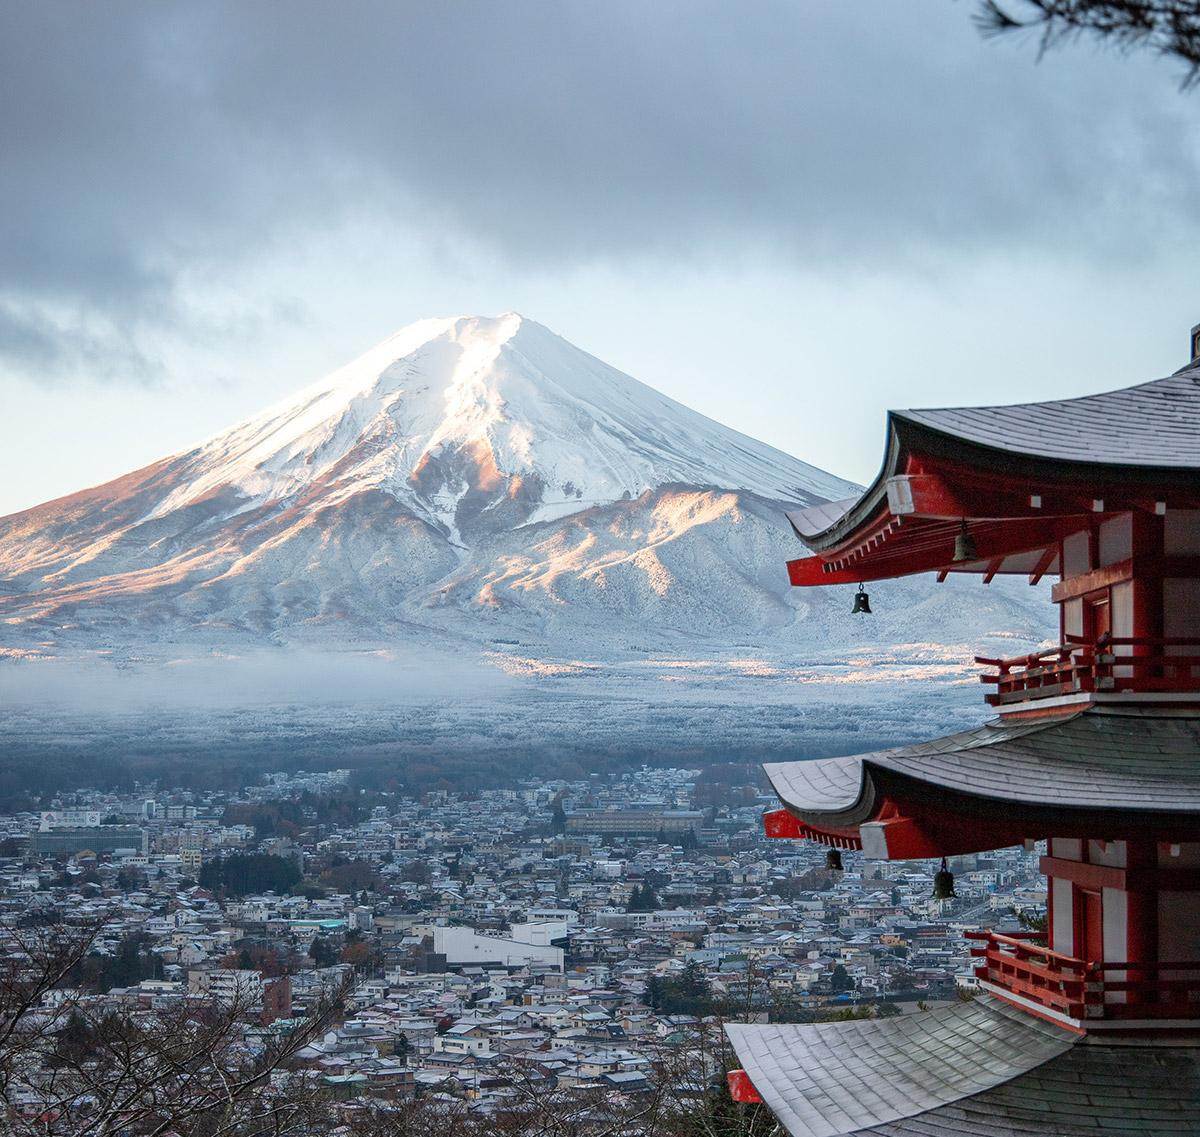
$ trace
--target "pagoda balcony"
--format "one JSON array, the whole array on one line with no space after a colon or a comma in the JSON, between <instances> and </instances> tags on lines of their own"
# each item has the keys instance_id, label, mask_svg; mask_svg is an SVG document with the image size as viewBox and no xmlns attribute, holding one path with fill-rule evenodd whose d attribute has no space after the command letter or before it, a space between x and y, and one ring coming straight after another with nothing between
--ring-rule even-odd
<instances>
[{"instance_id":1,"label":"pagoda balcony","mask_svg":"<svg viewBox=\"0 0 1200 1137\"><path fill-rule=\"evenodd\" d=\"M975 968L975 976L996 994L1008 994L1035 1008L1075 1021L1086 1027L1104 1025L1115 1027L1137 1023L1171 1025L1163 1020L1200 1020L1200 962L1132 962L1088 961L1054 952L1038 942L1045 934L1035 932L1002 934L990 931L965 932L966 936L980 945L971 948L971 955L984 961Z\"/></svg>"},{"instance_id":2,"label":"pagoda balcony","mask_svg":"<svg viewBox=\"0 0 1200 1137\"><path fill-rule=\"evenodd\" d=\"M986 702L995 706L1080 694L1108 694L1165 695L1200 694L1200 639L1170 638L1112 638L1099 645L1068 639L1072 642L1011 659L975 658L975 662L996 670L980 676L981 682L995 685L997 691L984 697Z\"/></svg>"}]
</instances>

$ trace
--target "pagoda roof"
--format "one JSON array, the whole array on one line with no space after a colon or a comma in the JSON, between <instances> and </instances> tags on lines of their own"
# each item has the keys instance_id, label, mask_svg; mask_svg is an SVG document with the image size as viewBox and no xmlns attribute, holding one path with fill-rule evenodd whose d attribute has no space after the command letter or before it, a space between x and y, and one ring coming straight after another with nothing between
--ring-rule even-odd
<instances>
[{"instance_id":1,"label":"pagoda roof","mask_svg":"<svg viewBox=\"0 0 1200 1137\"><path fill-rule=\"evenodd\" d=\"M1170 376L1114 391L1061 400L1002 406L895 411L895 417L957 439L1015 454L1067 462L1085 462L1106 466L1200 469L1200 365L1194 363Z\"/></svg>"},{"instance_id":2,"label":"pagoda roof","mask_svg":"<svg viewBox=\"0 0 1200 1137\"><path fill-rule=\"evenodd\" d=\"M928 570L987 573L1045 573L1055 566L1040 556L1090 514L1152 508L1166 497L1179 509L1200 505L1200 369L1199 361L1170 376L1116 391L1070 399L1002 406L890 411L885 456L877 478L860 496L787 512L795 533L819 555L790 564L793 584L816 584L884 577ZM954 538L962 522L969 521L981 554L977 562L953 563Z\"/></svg>"},{"instance_id":3,"label":"pagoda roof","mask_svg":"<svg viewBox=\"0 0 1200 1137\"><path fill-rule=\"evenodd\" d=\"M1200 1106L1200 1047L1098 1045L1081 1041L1083 1036L1035 1018L985 994L965 1004L891 1018L822 1024L726 1025L725 1029L753 1086L792 1137L1075 1137L1103 1134L1115 1137L1194 1133Z\"/></svg>"},{"instance_id":4,"label":"pagoda roof","mask_svg":"<svg viewBox=\"0 0 1200 1137\"><path fill-rule=\"evenodd\" d=\"M1193 714L1095 707L1051 716L999 718L974 729L936 740L846 757L766 764L764 768L784 806L814 826L851 827L876 816L885 797L903 796L903 783L923 794L938 789L977 800L1045 808L1200 815L1200 719Z\"/></svg>"}]
</instances>

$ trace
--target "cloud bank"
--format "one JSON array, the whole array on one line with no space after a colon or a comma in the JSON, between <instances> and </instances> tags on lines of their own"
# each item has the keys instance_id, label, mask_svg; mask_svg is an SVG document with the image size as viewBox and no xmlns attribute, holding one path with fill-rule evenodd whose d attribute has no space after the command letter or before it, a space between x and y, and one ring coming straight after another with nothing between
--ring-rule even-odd
<instances>
[{"instance_id":1,"label":"cloud bank","mask_svg":"<svg viewBox=\"0 0 1200 1137\"><path fill-rule=\"evenodd\" d=\"M264 2L83 5L41 1L4 5L0 25L0 369L46 382L77 376L152 381L172 340L236 336L277 315L269 298L250 295L234 314L211 299L267 259L300 255L316 238L355 224L372 226L384 242L418 239L483 250L520 272L561 271L592 264L692 260L707 264L766 256L807 271L936 273L945 263L1022 249L1092 263L1100 275L1195 237L1200 203L1194 97L1181 95L1170 69L1152 61L1064 51L1037 65L1033 46L981 42L963 4L719 2L688 0L490 4Z\"/></svg>"}]
</instances>

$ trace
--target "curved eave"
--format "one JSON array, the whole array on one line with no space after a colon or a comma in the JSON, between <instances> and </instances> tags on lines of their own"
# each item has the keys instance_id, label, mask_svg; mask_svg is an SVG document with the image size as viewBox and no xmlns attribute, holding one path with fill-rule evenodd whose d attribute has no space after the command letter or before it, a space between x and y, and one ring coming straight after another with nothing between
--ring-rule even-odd
<instances>
[{"instance_id":1,"label":"curved eave","mask_svg":"<svg viewBox=\"0 0 1200 1137\"><path fill-rule=\"evenodd\" d=\"M866 754L811 761L767 764L763 767L783 805L800 820L817 829L845 830L883 819L885 813L930 811L952 817L955 813L1002 822L1015 820L1044 823L1110 816L1132 826L1177 824L1193 830L1200 822L1200 718L1089 711L1047 720L995 721L980 728L930 742Z\"/></svg>"},{"instance_id":2,"label":"curved eave","mask_svg":"<svg viewBox=\"0 0 1200 1137\"><path fill-rule=\"evenodd\" d=\"M794 584L832 583L858 576L864 580L923 571L1018 572L1024 569L1001 563L1008 554L1030 551L1045 533L1030 528L1031 519L1153 507L1156 501L1169 500L1173 508L1200 508L1200 365L1192 364L1172 376L1120 390L1081 398L1004 406L889 411L885 450L879 473L860 497L791 511L786 514L794 531L824 565L837 560L835 574L798 560L791 573ZM899 506L889 496L906 476L927 476L937 468L947 475L947 485L958 488L960 509L930 515ZM990 557L977 564L953 564L953 531L946 522L985 520L1006 532L995 534ZM1055 509L1028 506L1030 494L1055 498ZM884 559L892 563L876 571L858 571ZM911 558L898 555L904 547L917 550ZM845 565L846 553L856 562L854 572Z\"/></svg>"},{"instance_id":3,"label":"curved eave","mask_svg":"<svg viewBox=\"0 0 1200 1137\"><path fill-rule=\"evenodd\" d=\"M900 446L894 423L894 412L888 412L886 452L879 473L859 498L832 503L843 508L830 520L830 505L810 507L803 510L789 511L786 515L794 531L803 542L815 551L839 547L887 509L887 480L896 473L900 454Z\"/></svg>"},{"instance_id":4,"label":"curved eave","mask_svg":"<svg viewBox=\"0 0 1200 1137\"><path fill-rule=\"evenodd\" d=\"M1200 498L1200 468L1191 468L1065 460L988 446L962 438L906 417L906 412L890 412L888 418L888 442L880 472L860 497L785 513L796 536L817 553L840 549L868 536L891 518L888 501L888 480L907 473L908 458L913 455L950 460L994 475L997 484L1016 483L1043 486L1085 487L1091 497L1111 496L1113 491L1127 497L1132 489L1148 502L1151 493L1164 492L1177 499L1180 507L1193 506Z\"/></svg>"},{"instance_id":5,"label":"curved eave","mask_svg":"<svg viewBox=\"0 0 1200 1137\"><path fill-rule=\"evenodd\" d=\"M765 763L763 768L774 791L785 808L807 823L820 828L837 829L856 826L875 817L877 800L873 784L866 771L866 756L845 756L836 758L782 763Z\"/></svg>"}]
</instances>

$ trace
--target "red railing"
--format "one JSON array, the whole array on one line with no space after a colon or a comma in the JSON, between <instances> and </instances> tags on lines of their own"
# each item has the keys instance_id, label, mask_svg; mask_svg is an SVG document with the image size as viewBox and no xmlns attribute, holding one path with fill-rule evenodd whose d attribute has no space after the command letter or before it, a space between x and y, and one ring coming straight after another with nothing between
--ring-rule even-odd
<instances>
[{"instance_id":1,"label":"red railing","mask_svg":"<svg viewBox=\"0 0 1200 1137\"><path fill-rule=\"evenodd\" d=\"M985 696L987 703L994 705L1080 693L1102 692L1171 693L1200 693L1200 639L1131 637L1110 639L1102 644L1090 644L1068 637L1070 642L1029 655L1009 659L975 658L975 662L997 670L979 677L982 682L996 685L996 693Z\"/></svg>"},{"instance_id":2,"label":"red railing","mask_svg":"<svg viewBox=\"0 0 1200 1137\"><path fill-rule=\"evenodd\" d=\"M971 955L984 961L974 969L977 978L1034 1003L1077 1020L1097 1019L1122 1020L1200 1019L1200 962L1132 962L1086 961L1049 950L1035 941L1042 933L1000 933L982 931L965 933L966 937L982 944L971 949Z\"/></svg>"}]
</instances>

